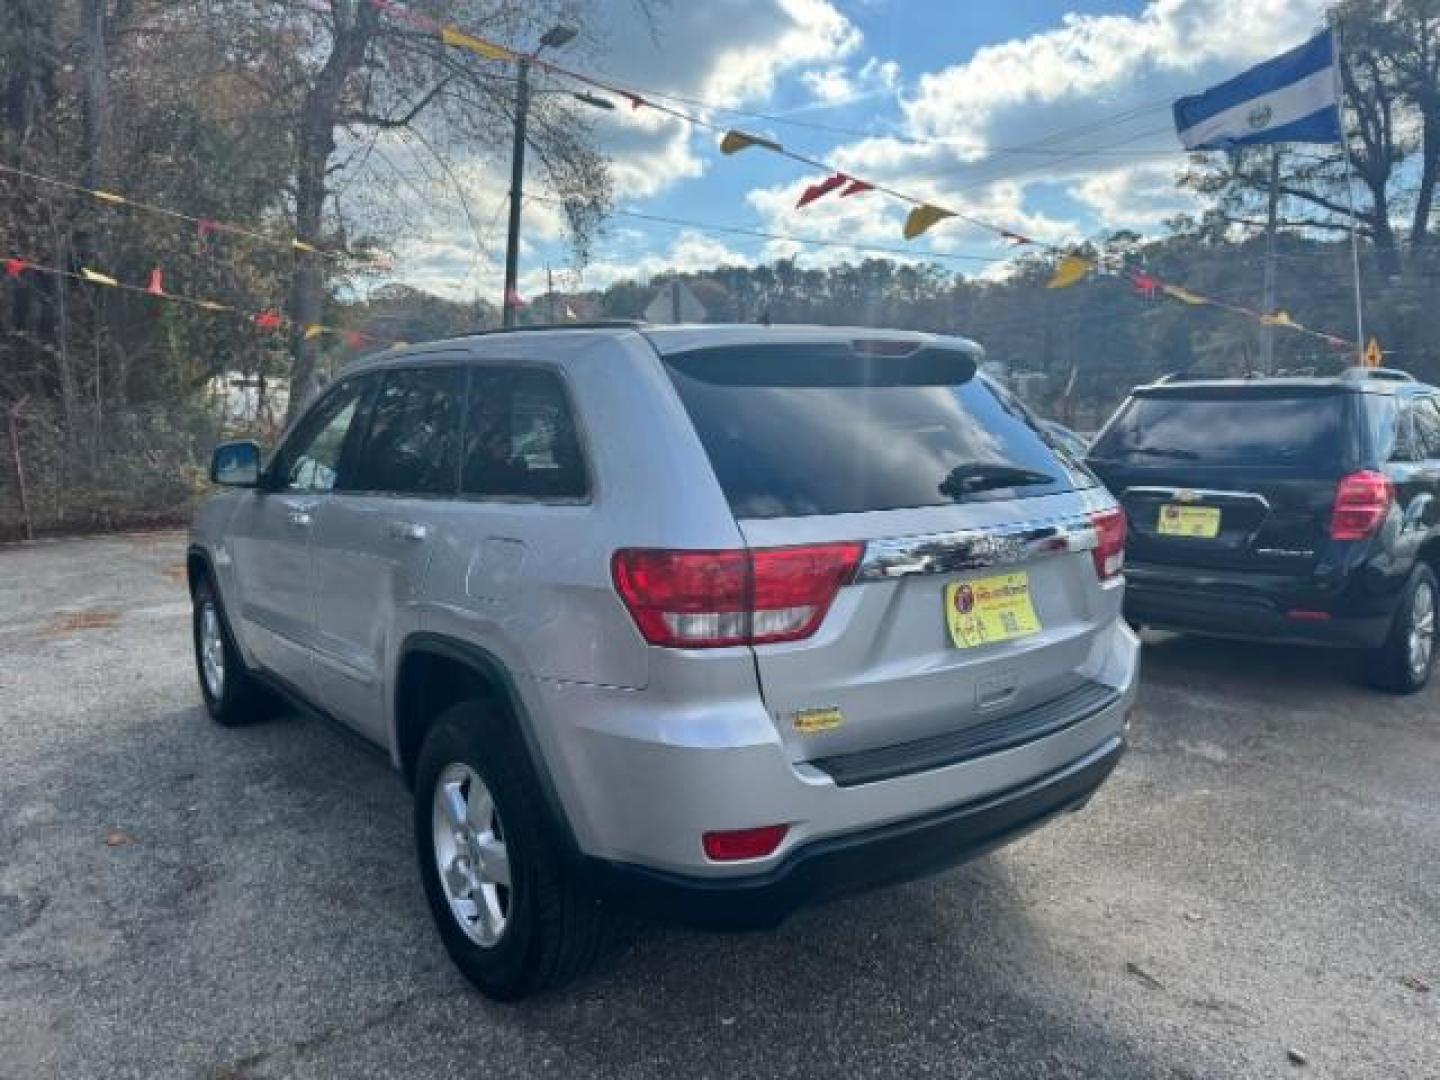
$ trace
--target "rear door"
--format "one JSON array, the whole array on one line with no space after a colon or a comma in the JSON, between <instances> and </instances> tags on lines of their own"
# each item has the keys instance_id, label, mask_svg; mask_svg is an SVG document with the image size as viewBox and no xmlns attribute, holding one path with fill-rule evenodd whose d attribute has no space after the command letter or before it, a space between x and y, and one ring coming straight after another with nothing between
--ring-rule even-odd
<instances>
[{"instance_id":1,"label":"rear door","mask_svg":"<svg viewBox=\"0 0 1440 1080\"><path fill-rule=\"evenodd\" d=\"M1330 516L1339 479L1357 466L1362 426L1358 394L1337 387L1292 384L1184 387L1137 392L1097 441L1087 460L1125 507L1129 520L1129 559L1136 564L1177 564L1211 569L1252 570L1285 575L1309 574L1328 544Z\"/></svg>"},{"instance_id":2,"label":"rear door","mask_svg":"<svg viewBox=\"0 0 1440 1080\"><path fill-rule=\"evenodd\" d=\"M1118 589L1101 586L1090 546L1094 536L1088 514L1109 501L1084 468L1054 452L1021 409L973 374L973 358L915 355L888 355L859 356L845 343L835 346L774 346L706 349L667 357L667 365L747 543L755 549L864 541L867 549L856 583L841 589L815 635L793 643L754 646L762 693L794 761L808 761L979 729L1087 688L1093 647L1118 610Z\"/></svg>"}]
</instances>

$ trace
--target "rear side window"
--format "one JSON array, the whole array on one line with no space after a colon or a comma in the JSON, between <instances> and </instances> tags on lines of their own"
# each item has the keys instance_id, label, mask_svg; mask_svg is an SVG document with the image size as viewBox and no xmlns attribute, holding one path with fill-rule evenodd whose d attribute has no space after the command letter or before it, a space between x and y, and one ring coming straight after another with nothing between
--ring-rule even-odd
<instances>
[{"instance_id":1,"label":"rear side window","mask_svg":"<svg viewBox=\"0 0 1440 1080\"><path fill-rule=\"evenodd\" d=\"M765 518L863 512L1054 494L1094 483L1083 470L1058 458L1021 408L1001 398L976 376L974 358L957 350L924 349L909 356L858 356L847 342L831 346L721 347L667 356L666 366L736 518Z\"/></svg>"},{"instance_id":2,"label":"rear side window","mask_svg":"<svg viewBox=\"0 0 1440 1080\"><path fill-rule=\"evenodd\" d=\"M1093 461L1122 461L1145 466L1184 462L1206 465L1338 469L1347 456L1346 421L1348 396L1340 394L1276 395L1229 395L1209 397L1194 395L1135 396L1091 449Z\"/></svg>"},{"instance_id":3,"label":"rear side window","mask_svg":"<svg viewBox=\"0 0 1440 1080\"><path fill-rule=\"evenodd\" d=\"M1433 398L1419 398L1414 401L1414 425L1415 437L1418 443L1423 457L1430 459L1440 458L1440 412Z\"/></svg>"},{"instance_id":4,"label":"rear side window","mask_svg":"<svg viewBox=\"0 0 1440 1080\"><path fill-rule=\"evenodd\" d=\"M1403 462L1413 461L1416 457L1412 432L1413 428L1408 404L1402 405L1398 399L1389 395L1365 394L1363 398L1370 444L1373 449L1373 463L1380 464L1390 461Z\"/></svg>"},{"instance_id":5,"label":"rear side window","mask_svg":"<svg viewBox=\"0 0 1440 1080\"><path fill-rule=\"evenodd\" d=\"M456 489L460 427L460 415L464 392L464 372L454 366L387 370L372 406L369 426L351 477L347 477L345 486L352 490L414 495L452 495Z\"/></svg>"},{"instance_id":6,"label":"rear side window","mask_svg":"<svg viewBox=\"0 0 1440 1080\"><path fill-rule=\"evenodd\" d=\"M472 371L466 413L462 492L477 498L503 500L578 501L588 497L588 481L573 413L560 378L550 372L536 369L476 368Z\"/></svg>"}]
</instances>

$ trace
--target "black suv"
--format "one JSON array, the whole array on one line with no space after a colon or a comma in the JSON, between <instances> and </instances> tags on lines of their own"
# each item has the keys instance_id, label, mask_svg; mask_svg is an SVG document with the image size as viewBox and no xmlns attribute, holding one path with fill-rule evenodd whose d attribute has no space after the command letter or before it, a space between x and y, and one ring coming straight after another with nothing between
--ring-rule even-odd
<instances>
[{"instance_id":1,"label":"black suv","mask_svg":"<svg viewBox=\"0 0 1440 1080\"><path fill-rule=\"evenodd\" d=\"M1205 634L1368 649L1367 677L1377 687L1406 694L1424 687L1432 669L1440 538L1440 392L1400 371L1358 368L1332 378L1268 378L1197 381L1172 377L1135 389L1095 441L1086 461L1123 503L1129 518L1126 613L1132 623Z\"/></svg>"}]
</instances>

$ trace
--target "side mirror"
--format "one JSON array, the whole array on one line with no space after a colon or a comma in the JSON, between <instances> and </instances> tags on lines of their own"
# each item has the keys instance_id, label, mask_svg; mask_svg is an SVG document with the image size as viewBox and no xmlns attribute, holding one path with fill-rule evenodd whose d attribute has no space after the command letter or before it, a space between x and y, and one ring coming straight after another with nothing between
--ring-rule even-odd
<instances>
[{"instance_id":1,"label":"side mirror","mask_svg":"<svg viewBox=\"0 0 1440 1080\"><path fill-rule=\"evenodd\" d=\"M226 486L254 488L259 485L261 470L261 449L254 441L237 441L219 445L213 452L210 470L210 478L213 483Z\"/></svg>"}]
</instances>

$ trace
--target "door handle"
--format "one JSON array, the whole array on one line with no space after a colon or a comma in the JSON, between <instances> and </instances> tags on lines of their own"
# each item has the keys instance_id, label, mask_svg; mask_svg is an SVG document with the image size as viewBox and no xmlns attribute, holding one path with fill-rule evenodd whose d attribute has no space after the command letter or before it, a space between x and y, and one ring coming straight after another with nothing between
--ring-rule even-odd
<instances>
[{"instance_id":1,"label":"door handle","mask_svg":"<svg viewBox=\"0 0 1440 1080\"><path fill-rule=\"evenodd\" d=\"M390 525L390 534L394 539L415 542L427 540L429 533L429 527L423 523L408 521L393 521Z\"/></svg>"},{"instance_id":2,"label":"door handle","mask_svg":"<svg viewBox=\"0 0 1440 1080\"><path fill-rule=\"evenodd\" d=\"M300 510L292 510L288 513L287 520L289 525L296 528L309 528L312 523L312 516L308 511Z\"/></svg>"}]
</instances>

